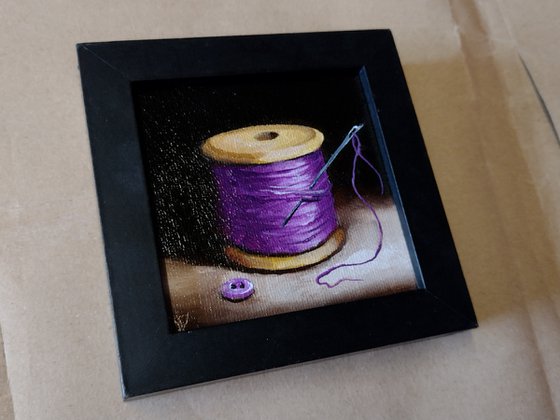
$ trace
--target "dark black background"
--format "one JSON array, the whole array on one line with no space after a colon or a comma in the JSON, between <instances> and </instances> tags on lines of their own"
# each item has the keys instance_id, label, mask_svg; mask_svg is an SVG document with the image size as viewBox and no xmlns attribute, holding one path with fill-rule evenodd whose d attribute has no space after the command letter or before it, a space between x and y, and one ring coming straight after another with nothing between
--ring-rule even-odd
<instances>
[{"instance_id":1,"label":"dark black background","mask_svg":"<svg viewBox=\"0 0 560 420\"><path fill-rule=\"evenodd\" d=\"M160 256L182 258L193 263L228 265L222 252L224 239L218 228L216 208L216 193L209 160L200 153L200 146L204 140L221 132L257 124L299 124L313 127L324 133L325 139L322 149L326 159L335 150L352 126L361 123L366 124L360 133L365 154L381 170L381 165L367 107L356 71L320 71L227 77L141 82L132 85L153 213L159 245ZM349 194L353 153L349 144L328 171L335 189ZM357 180L360 187L375 192L379 192L379 185L373 173L360 163Z\"/></svg>"}]
</instances>

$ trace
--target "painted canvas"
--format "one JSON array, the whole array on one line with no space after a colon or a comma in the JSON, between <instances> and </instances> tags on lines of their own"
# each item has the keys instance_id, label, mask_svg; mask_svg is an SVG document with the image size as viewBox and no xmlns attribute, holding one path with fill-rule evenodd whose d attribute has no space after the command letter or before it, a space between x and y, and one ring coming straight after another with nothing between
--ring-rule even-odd
<instances>
[{"instance_id":1,"label":"painted canvas","mask_svg":"<svg viewBox=\"0 0 560 420\"><path fill-rule=\"evenodd\" d=\"M417 289L420 281L410 244L384 151L379 149L378 138L383 133L375 118L376 111L364 96L356 72L323 71L139 82L132 84L155 234L159 253L162 283L167 296L171 330L178 332L347 302Z\"/></svg>"}]
</instances>

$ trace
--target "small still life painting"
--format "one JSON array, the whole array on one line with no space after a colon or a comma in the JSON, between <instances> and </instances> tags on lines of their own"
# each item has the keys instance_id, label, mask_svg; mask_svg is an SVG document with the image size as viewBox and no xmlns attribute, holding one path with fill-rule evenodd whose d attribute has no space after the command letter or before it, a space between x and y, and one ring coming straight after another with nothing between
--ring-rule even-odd
<instances>
[{"instance_id":1,"label":"small still life painting","mask_svg":"<svg viewBox=\"0 0 560 420\"><path fill-rule=\"evenodd\" d=\"M392 179L378 146L379 127L375 127L371 106L365 99L355 75L335 72L297 73L289 74L228 77L217 79L178 80L136 83L133 90L155 232L159 252L162 284L167 296L170 324L174 333L396 293L419 288L409 243L392 186Z\"/></svg>"}]
</instances>

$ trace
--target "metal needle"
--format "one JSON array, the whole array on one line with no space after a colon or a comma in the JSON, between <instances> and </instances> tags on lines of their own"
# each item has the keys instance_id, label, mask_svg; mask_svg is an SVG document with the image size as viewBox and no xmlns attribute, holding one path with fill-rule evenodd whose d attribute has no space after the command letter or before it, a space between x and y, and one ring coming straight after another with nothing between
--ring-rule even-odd
<instances>
[{"instance_id":1,"label":"metal needle","mask_svg":"<svg viewBox=\"0 0 560 420\"><path fill-rule=\"evenodd\" d=\"M321 176L328 168L332 164L336 158L344 148L350 141L355 134L362 128L363 128L364 124L359 124L352 127L344 139L322 168L320 170L309 187L309 190L313 189L318 182ZM300 199L283 222L282 226L286 226L287 224L302 204L304 200Z\"/></svg>"}]
</instances>

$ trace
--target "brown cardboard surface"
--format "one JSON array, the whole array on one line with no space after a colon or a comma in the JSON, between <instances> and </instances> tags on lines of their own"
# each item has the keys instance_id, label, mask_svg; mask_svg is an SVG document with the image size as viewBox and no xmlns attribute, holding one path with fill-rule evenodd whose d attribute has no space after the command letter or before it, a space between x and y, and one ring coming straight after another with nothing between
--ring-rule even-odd
<instances>
[{"instance_id":1,"label":"brown cardboard surface","mask_svg":"<svg viewBox=\"0 0 560 420\"><path fill-rule=\"evenodd\" d=\"M524 61L547 108L557 131L560 124L560 98L557 93L560 89L560 82L557 76L560 71L560 63L558 51L558 43L560 39L560 9L557 2L550 0L543 0L535 3L516 0L499 0L497 4L498 10L502 17L509 36L514 43L518 53Z\"/></svg>"},{"instance_id":2,"label":"brown cardboard surface","mask_svg":"<svg viewBox=\"0 0 560 420\"><path fill-rule=\"evenodd\" d=\"M560 412L560 190L560 147L519 57L523 57L554 120L560 121L558 73L560 58L552 47L558 36L558 4L544 0L525 5L522 1L488 1L432 0L397 2L367 1L209 1L113 2L5 0L0 5L0 232L0 316L13 408L17 419L132 418L267 418L468 419L475 418L542 419L557 418ZM74 44L78 42L169 37L377 28L392 28L480 324L477 330L355 354L125 402L121 400L112 316L82 98Z\"/></svg>"},{"instance_id":3,"label":"brown cardboard surface","mask_svg":"<svg viewBox=\"0 0 560 420\"><path fill-rule=\"evenodd\" d=\"M13 410L8 380L6 370L6 366L3 351L3 342L1 333L0 329L0 350L2 350L0 354L0 419L8 420L13 419Z\"/></svg>"}]
</instances>

